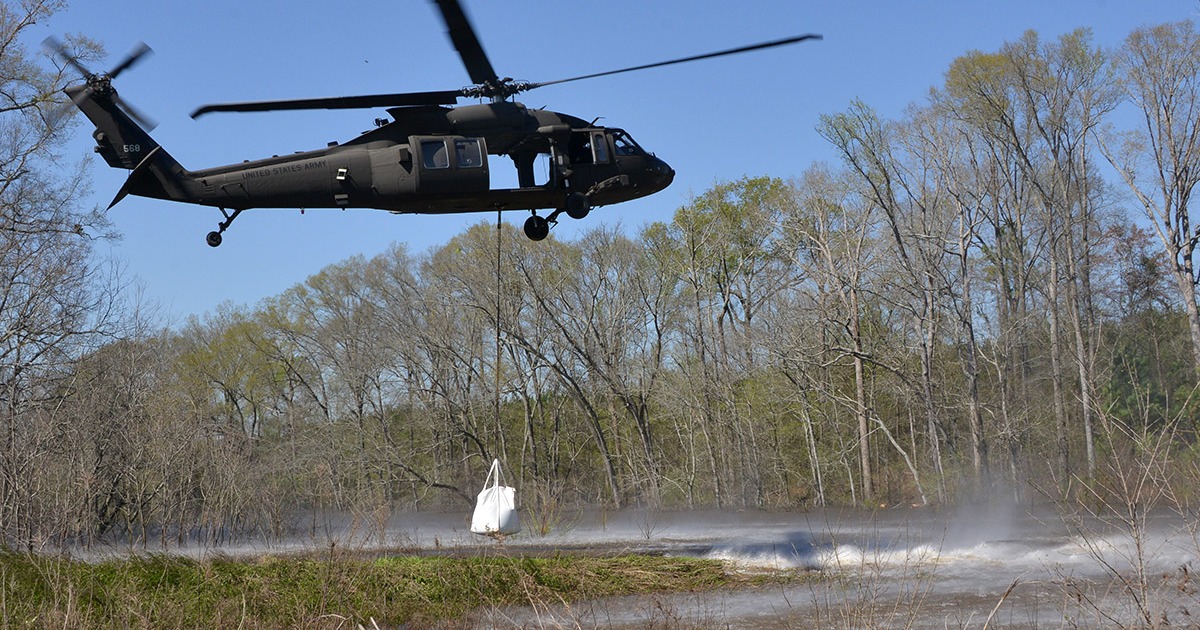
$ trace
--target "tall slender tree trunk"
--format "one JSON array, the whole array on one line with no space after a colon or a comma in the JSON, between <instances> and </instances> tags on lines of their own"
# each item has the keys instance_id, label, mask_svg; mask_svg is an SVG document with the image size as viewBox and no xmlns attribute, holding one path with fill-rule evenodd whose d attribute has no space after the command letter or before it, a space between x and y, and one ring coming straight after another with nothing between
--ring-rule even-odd
<instances>
[{"instance_id":1,"label":"tall slender tree trunk","mask_svg":"<svg viewBox=\"0 0 1200 630\"><path fill-rule=\"evenodd\" d=\"M939 500L944 502L947 498L941 448L941 437L938 430L936 408L934 403L935 395L935 387L933 373L934 347L934 334L933 291L927 286L930 278L926 277L925 282L923 313L918 330L922 340L921 349L922 395L927 427L930 451L936 475Z\"/></svg>"},{"instance_id":2,"label":"tall slender tree trunk","mask_svg":"<svg viewBox=\"0 0 1200 630\"><path fill-rule=\"evenodd\" d=\"M1075 358L1079 388L1081 421L1083 425L1085 444L1084 443L1088 479L1094 478L1097 464L1094 440L1094 403L1092 397L1093 386L1092 367L1092 354L1089 330L1091 319L1087 316L1086 298L1079 290L1079 284L1087 285L1083 276L1090 271L1086 268L1088 257L1087 251L1077 256L1073 245L1068 241L1066 256L1068 267L1071 272L1072 281L1068 283L1068 294L1075 349ZM1085 262L1083 266L1076 264L1077 259ZM1088 228L1086 223L1082 228L1086 235ZM1084 248L1087 248L1085 236Z\"/></svg>"},{"instance_id":3,"label":"tall slender tree trunk","mask_svg":"<svg viewBox=\"0 0 1200 630\"><path fill-rule=\"evenodd\" d=\"M1186 249L1181 252L1182 267L1174 274L1182 296L1187 316L1191 336L1194 365L1198 378L1200 376L1200 306L1197 301L1198 298L1193 263L1193 254L1191 249Z\"/></svg>"},{"instance_id":4,"label":"tall slender tree trunk","mask_svg":"<svg viewBox=\"0 0 1200 630\"><path fill-rule=\"evenodd\" d=\"M1047 287L1048 301L1047 307L1049 320L1049 340L1051 361L1053 406L1055 418L1056 434L1056 448L1058 460L1058 466L1062 484L1067 484L1071 473L1070 466L1067 413L1065 401L1060 326L1058 307L1058 291L1059 275L1056 255L1051 254L1050 259L1050 274ZM1052 249L1056 249L1057 245L1052 245Z\"/></svg>"},{"instance_id":5,"label":"tall slender tree trunk","mask_svg":"<svg viewBox=\"0 0 1200 630\"><path fill-rule=\"evenodd\" d=\"M813 422L809 411L806 407L802 412L803 416L803 424L808 445L808 449L810 464L810 473L817 492L817 505L823 508L826 504L826 499L817 446L815 432L813 428Z\"/></svg>"},{"instance_id":6,"label":"tall slender tree trunk","mask_svg":"<svg viewBox=\"0 0 1200 630\"><path fill-rule=\"evenodd\" d=\"M987 441L981 411L979 388L978 348L973 319L972 278L969 267L969 248L973 232L965 211L960 210L959 221L959 250L961 293L961 320L967 343L967 355L963 365L968 388L968 417L972 446L972 451L977 483L983 491L989 490L991 483Z\"/></svg>"},{"instance_id":7,"label":"tall slender tree trunk","mask_svg":"<svg viewBox=\"0 0 1200 630\"><path fill-rule=\"evenodd\" d=\"M869 440L869 421L866 400L865 373L863 361L863 348L860 329L860 319L859 301L857 289L851 288L849 293L851 302L850 327L854 352L853 362L855 377L855 390L856 412L859 438L859 454L862 477L863 501L869 503L874 502L874 489Z\"/></svg>"}]
</instances>

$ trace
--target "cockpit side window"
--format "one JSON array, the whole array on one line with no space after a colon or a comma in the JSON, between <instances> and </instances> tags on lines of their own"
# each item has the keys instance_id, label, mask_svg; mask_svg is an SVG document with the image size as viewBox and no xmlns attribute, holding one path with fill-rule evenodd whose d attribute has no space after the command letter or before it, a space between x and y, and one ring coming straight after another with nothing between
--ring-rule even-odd
<instances>
[{"instance_id":1,"label":"cockpit side window","mask_svg":"<svg viewBox=\"0 0 1200 630\"><path fill-rule=\"evenodd\" d=\"M623 130L613 130L612 134L616 155L623 156L639 155L645 153Z\"/></svg>"}]
</instances>

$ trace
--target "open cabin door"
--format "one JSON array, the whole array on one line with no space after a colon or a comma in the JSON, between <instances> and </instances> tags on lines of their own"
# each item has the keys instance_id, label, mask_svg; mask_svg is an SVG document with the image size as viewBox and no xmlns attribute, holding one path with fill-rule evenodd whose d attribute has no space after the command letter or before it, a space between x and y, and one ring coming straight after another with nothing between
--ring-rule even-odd
<instances>
[{"instance_id":1,"label":"open cabin door","mask_svg":"<svg viewBox=\"0 0 1200 630\"><path fill-rule=\"evenodd\" d=\"M571 174L572 188L587 188L587 182L596 182L611 176L614 170L614 163L609 138L603 129L572 130L568 146L567 157L569 164L567 168Z\"/></svg>"}]
</instances>

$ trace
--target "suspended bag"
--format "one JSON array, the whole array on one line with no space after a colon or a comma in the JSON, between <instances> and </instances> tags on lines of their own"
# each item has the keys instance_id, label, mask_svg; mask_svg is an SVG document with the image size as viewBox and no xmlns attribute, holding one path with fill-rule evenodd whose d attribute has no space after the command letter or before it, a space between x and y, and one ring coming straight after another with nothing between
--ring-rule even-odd
<instances>
[{"instance_id":1,"label":"suspended bag","mask_svg":"<svg viewBox=\"0 0 1200 630\"><path fill-rule=\"evenodd\" d=\"M493 463L486 479L483 490L479 493L471 524L470 531L477 534L490 535L500 534L507 535L518 533L520 529L519 516L515 507L515 489L502 484L500 464L497 458Z\"/></svg>"}]
</instances>

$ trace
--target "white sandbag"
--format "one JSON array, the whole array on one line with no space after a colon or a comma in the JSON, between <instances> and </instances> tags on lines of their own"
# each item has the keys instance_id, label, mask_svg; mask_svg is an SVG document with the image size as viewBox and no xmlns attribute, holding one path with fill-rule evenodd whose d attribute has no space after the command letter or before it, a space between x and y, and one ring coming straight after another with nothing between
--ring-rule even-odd
<instances>
[{"instance_id":1,"label":"white sandbag","mask_svg":"<svg viewBox=\"0 0 1200 630\"><path fill-rule=\"evenodd\" d=\"M490 535L500 534L507 535L518 533L520 529L519 515L515 507L515 489L502 484L499 460L497 458L493 463L484 484L483 490L479 493L471 524L470 531L477 534Z\"/></svg>"}]
</instances>

